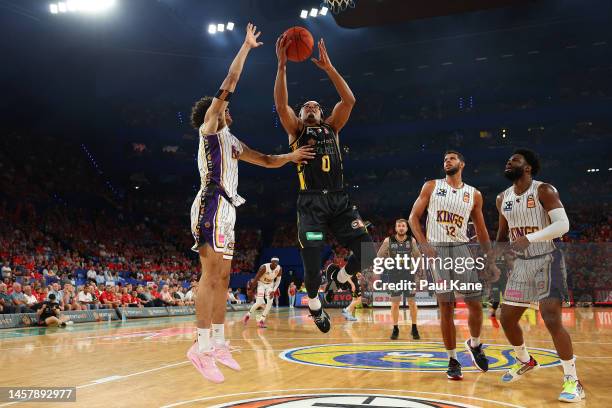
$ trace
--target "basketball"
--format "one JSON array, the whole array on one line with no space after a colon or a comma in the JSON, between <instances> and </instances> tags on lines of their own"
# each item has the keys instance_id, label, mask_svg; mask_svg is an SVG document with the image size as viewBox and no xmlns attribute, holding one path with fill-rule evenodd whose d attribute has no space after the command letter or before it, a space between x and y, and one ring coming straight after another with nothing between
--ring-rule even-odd
<instances>
[{"instance_id":1,"label":"basketball","mask_svg":"<svg viewBox=\"0 0 612 408\"><path fill-rule=\"evenodd\" d=\"M294 62L301 62L309 58L313 52L314 40L312 34L306 29L299 26L290 28L284 32L286 39L292 41L287 50L287 59Z\"/></svg>"}]
</instances>

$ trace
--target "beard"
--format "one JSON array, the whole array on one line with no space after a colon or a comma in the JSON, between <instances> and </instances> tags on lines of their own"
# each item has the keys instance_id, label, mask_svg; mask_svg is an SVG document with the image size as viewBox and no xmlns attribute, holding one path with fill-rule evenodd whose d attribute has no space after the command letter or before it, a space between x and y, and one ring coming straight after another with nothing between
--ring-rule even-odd
<instances>
[{"instance_id":1,"label":"beard","mask_svg":"<svg viewBox=\"0 0 612 408\"><path fill-rule=\"evenodd\" d=\"M513 182L519 179L524 174L524 170L521 168L512 168L512 169L504 171L504 176L508 179Z\"/></svg>"},{"instance_id":2,"label":"beard","mask_svg":"<svg viewBox=\"0 0 612 408\"><path fill-rule=\"evenodd\" d=\"M448 170L445 170L446 175L451 176L452 176L458 173L459 169L459 167L457 166L455 167L453 167Z\"/></svg>"}]
</instances>

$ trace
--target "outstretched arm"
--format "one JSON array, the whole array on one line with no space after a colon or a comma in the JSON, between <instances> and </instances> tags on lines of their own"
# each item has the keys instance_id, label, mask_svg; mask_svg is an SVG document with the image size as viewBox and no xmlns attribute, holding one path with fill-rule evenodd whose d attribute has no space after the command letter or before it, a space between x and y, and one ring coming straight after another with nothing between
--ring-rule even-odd
<instances>
[{"instance_id":1,"label":"outstretched arm","mask_svg":"<svg viewBox=\"0 0 612 408\"><path fill-rule=\"evenodd\" d=\"M278 61L278 66L274 89L274 96L276 111L285 130L289 136L289 144L293 142L300 129L300 121L288 102L288 97L286 73L287 49L291 42L283 35L277 39L276 46L276 50Z\"/></svg>"},{"instance_id":2,"label":"outstretched arm","mask_svg":"<svg viewBox=\"0 0 612 408\"><path fill-rule=\"evenodd\" d=\"M326 72L337 91L341 100L335 106L330 117L326 121L337 133L346 125L356 101L355 97L347 83L337 71L330 61L323 38L318 42L319 54L319 59L313 58L311 59L313 63Z\"/></svg>"},{"instance_id":3,"label":"outstretched arm","mask_svg":"<svg viewBox=\"0 0 612 408\"><path fill-rule=\"evenodd\" d=\"M310 146L304 146L289 153L278 155L267 155L252 149L242 142L241 141L242 149L239 159L255 165L268 168L279 168L289 162L293 162L299 164L305 164L309 160L314 158L315 154L313 148Z\"/></svg>"},{"instance_id":4,"label":"outstretched arm","mask_svg":"<svg viewBox=\"0 0 612 408\"><path fill-rule=\"evenodd\" d=\"M246 27L246 33L244 42L229 68L228 74L221 85L219 92L214 98L205 115L204 122L205 126L204 133L209 134L214 133L217 129L217 121L220 115L224 114L230 99L231 94L235 89L243 69L246 58L251 49L261 46L263 43L256 41L261 33L256 31L257 27L250 23Z\"/></svg>"}]
</instances>

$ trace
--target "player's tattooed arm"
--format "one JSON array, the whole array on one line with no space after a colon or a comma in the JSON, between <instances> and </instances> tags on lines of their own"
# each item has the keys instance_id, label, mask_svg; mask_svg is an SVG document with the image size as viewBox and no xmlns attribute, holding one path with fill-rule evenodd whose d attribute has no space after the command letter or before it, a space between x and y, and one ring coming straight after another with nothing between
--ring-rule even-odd
<instances>
[{"instance_id":1,"label":"player's tattooed arm","mask_svg":"<svg viewBox=\"0 0 612 408\"><path fill-rule=\"evenodd\" d=\"M257 32L257 27L250 23L246 26L246 33L244 42L234 59L229 68L228 74L221 85L220 90L213 99L213 100L205 115L204 121L205 125L204 130L204 134L211 134L217 131L218 118L225 113L230 98L236 87L243 69L246 59L250 50L261 46L263 43L257 41L262 32Z\"/></svg>"},{"instance_id":2,"label":"player's tattooed arm","mask_svg":"<svg viewBox=\"0 0 612 408\"><path fill-rule=\"evenodd\" d=\"M417 199L414 204L409 217L409 225L416 240L420 245L422 253L426 256L432 258L436 256L435 250L428 244L426 236L422 228L420 220L427 208L429 203L430 197L435 187L435 180L430 180L424 184L418 198Z\"/></svg>"},{"instance_id":3,"label":"player's tattooed arm","mask_svg":"<svg viewBox=\"0 0 612 408\"><path fill-rule=\"evenodd\" d=\"M290 145L295 140L300 130L301 124L299 119L293 109L289 106L286 73L287 49L291 42L284 34L277 39L276 46L276 52L278 60L278 66L274 89L274 98L276 111L283 127L288 134Z\"/></svg>"},{"instance_id":4,"label":"player's tattooed arm","mask_svg":"<svg viewBox=\"0 0 612 408\"><path fill-rule=\"evenodd\" d=\"M256 282L258 282L261 277L265 272L266 270L265 266L261 265L254 279L252 279Z\"/></svg>"},{"instance_id":5,"label":"player's tattooed arm","mask_svg":"<svg viewBox=\"0 0 612 408\"><path fill-rule=\"evenodd\" d=\"M380 258L388 257L389 255L389 239L388 237L383 240L383 241L380 248L379 248L377 253L377 257Z\"/></svg>"},{"instance_id":6,"label":"player's tattooed arm","mask_svg":"<svg viewBox=\"0 0 612 408\"><path fill-rule=\"evenodd\" d=\"M299 164L304 164L315 157L314 149L310 146L304 146L289 153L278 155L267 155L250 148L245 144L241 142L242 148L242 152L239 157L242 160L255 165L268 168L278 168L290 162L293 162Z\"/></svg>"},{"instance_id":7,"label":"player's tattooed arm","mask_svg":"<svg viewBox=\"0 0 612 408\"><path fill-rule=\"evenodd\" d=\"M325 121L335 130L336 134L345 126L350 116L352 110L356 102L356 99L348 84L331 63L323 38L321 38L318 43L319 55L319 59L311 58L311 61L321 69L325 71L333 84L339 95L341 100L335 106L330 116Z\"/></svg>"}]
</instances>

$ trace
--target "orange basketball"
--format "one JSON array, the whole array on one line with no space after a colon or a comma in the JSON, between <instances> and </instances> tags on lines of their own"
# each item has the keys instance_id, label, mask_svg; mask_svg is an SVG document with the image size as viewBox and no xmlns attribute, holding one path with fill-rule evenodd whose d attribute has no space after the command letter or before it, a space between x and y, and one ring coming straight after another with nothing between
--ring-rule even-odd
<instances>
[{"instance_id":1,"label":"orange basketball","mask_svg":"<svg viewBox=\"0 0 612 408\"><path fill-rule=\"evenodd\" d=\"M286 39L292 41L287 50L287 59L294 62L301 62L309 58L313 52L314 40L312 35L306 28L298 26L287 29L284 34Z\"/></svg>"}]
</instances>

